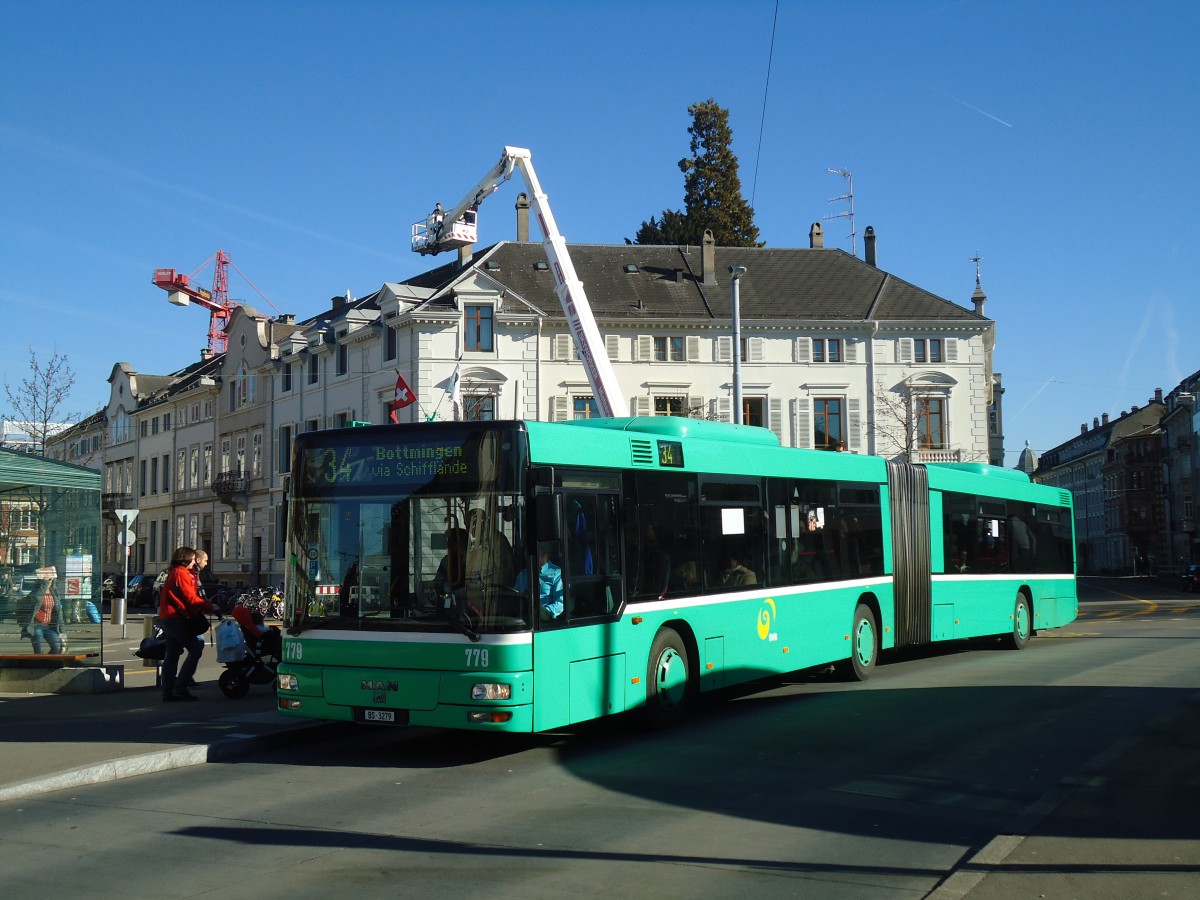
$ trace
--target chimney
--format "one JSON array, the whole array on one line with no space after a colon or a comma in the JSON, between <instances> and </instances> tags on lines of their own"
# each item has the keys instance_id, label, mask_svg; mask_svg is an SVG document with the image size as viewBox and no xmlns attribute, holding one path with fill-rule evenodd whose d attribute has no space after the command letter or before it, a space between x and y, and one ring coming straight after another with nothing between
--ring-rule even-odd
<instances>
[{"instance_id":1,"label":"chimney","mask_svg":"<svg viewBox=\"0 0 1200 900\"><path fill-rule=\"evenodd\" d=\"M715 265L715 254L716 244L711 230L706 229L702 241L702 284L708 286L716 285Z\"/></svg>"},{"instance_id":2,"label":"chimney","mask_svg":"<svg viewBox=\"0 0 1200 900\"><path fill-rule=\"evenodd\" d=\"M1093 429L1099 428L1100 424L1099 419L1094 417L1093 422L1093 426L1092 424Z\"/></svg>"},{"instance_id":3,"label":"chimney","mask_svg":"<svg viewBox=\"0 0 1200 900\"><path fill-rule=\"evenodd\" d=\"M517 213L517 233L516 238L517 242L529 242L529 214L530 204L529 199L526 193L522 192L518 196L515 206Z\"/></svg>"},{"instance_id":4,"label":"chimney","mask_svg":"<svg viewBox=\"0 0 1200 900\"><path fill-rule=\"evenodd\" d=\"M1163 390L1160 388L1156 388L1154 394L1154 398L1152 402L1162 405L1163 401Z\"/></svg>"},{"instance_id":5,"label":"chimney","mask_svg":"<svg viewBox=\"0 0 1200 900\"><path fill-rule=\"evenodd\" d=\"M810 249L823 249L823 230L820 222L815 222L811 224L809 236L810 240Z\"/></svg>"},{"instance_id":6,"label":"chimney","mask_svg":"<svg viewBox=\"0 0 1200 900\"><path fill-rule=\"evenodd\" d=\"M1086 422L1081 424L1081 434L1087 434L1088 430L1088 427Z\"/></svg>"},{"instance_id":7,"label":"chimney","mask_svg":"<svg viewBox=\"0 0 1200 900\"><path fill-rule=\"evenodd\" d=\"M206 361L212 358L213 354L212 348L207 347L203 347L200 352L201 360Z\"/></svg>"},{"instance_id":8,"label":"chimney","mask_svg":"<svg viewBox=\"0 0 1200 900\"><path fill-rule=\"evenodd\" d=\"M876 236L873 226L868 225L864 233L864 251L866 264L876 268Z\"/></svg>"},{"instance_id":9,"label":"chimney","mask_svg":"<svg viewBox=\"0 0 1200 900\"><path fill-rule=\"evenodd\" d=\"M458 259L458 268L461 270L470 266L473 258L473 245L467 244L459 248Z\"/></svg>"},{"instance_id":10,"label":"chimney","mask_svg":"<svg viewBox=\"0 0 1200 900\"><path fill-rule=\"evenodd\" d=\"M288 313L280 315L278 320L280 324L289 325L295 324L295 314Z\"/></svg>"},{"instance_id":11,"label":"chimney","mask_svg":"<svg viewBox=\"0 0 1200 900\"><path fill-rule=\"evenodd\" d=\"M336 296L331 299L332 309L337 310L344 308L347 304L347 298L344 296Z\"/></svg>"},{"instance_id":12,"label":"chimney","mask_svg":"<svg viewBox=\"0 0 1200 900\"><path fill-rule=\"evenodd\" d=\"M674 270L674 281L677 283L682 283L684 280L684 269L677 266Z\"/></svg>"},{"instance_id":13,"label":"chimney","mask_svg":"<svg viewBox=\"0 0 1200 900\"><path fill-rule=\"evenodd\" d=\"M1102 413L1102 424L1106 427L1109 423L1109 413Z\"/></svg>"}]
</instances>

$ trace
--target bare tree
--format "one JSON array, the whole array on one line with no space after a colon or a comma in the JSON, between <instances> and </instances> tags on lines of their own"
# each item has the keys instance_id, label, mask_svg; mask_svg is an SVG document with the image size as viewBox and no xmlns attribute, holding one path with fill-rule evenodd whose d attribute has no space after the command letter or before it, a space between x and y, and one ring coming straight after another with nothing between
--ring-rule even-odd
<instances>
[{"instance_id":1,"label":"bare tree","mask_svg":"<svg viewBox=\"0 0 1200 900\"><path fill-rule=\"evenodd\" d=\"M931 447L920 442L919 434L930 416L930 398L920 393L908 379L903 379L889 389L878 382L874 394L874 416L868 427L874 438L875 454L895 460L910 462L928 462ZM952 450L938 447L948 455L943 458L961 461L986 461L986 456L976 451L965 455L961 449Z\"/></svg>"},{"instance_id":2,"label":"bare tree","mask_svg":"<svg viewBox=\"0 0 1200 900\"><path fill-rule=\"evenodd\" d=\"M45 443L48 433L53 433L56 425L66 420L79 418L78 414L64 414L62 408L75 382L75 376L66 356L56 350L45 364L40 361L35 350L29 347L29 376L14 388L6 382L5 392L14 414L5 417L19 426L33 440L40 454L45 454Z\"/></svg>"},{"instance_id":3,"label":"bare tree","mask_svg":"<svg viewBox=\"0 0 1200 900\"><path fill-rule=\"evenodd\" d=\"M915 395L906 380L890 388L885 387L881 382L876 385L874 400L874 415L868 427L874 438L875 451L878 455L912 462L916 448L916 421L923 413L923 399Z\"/></svg>"}]
</instances>

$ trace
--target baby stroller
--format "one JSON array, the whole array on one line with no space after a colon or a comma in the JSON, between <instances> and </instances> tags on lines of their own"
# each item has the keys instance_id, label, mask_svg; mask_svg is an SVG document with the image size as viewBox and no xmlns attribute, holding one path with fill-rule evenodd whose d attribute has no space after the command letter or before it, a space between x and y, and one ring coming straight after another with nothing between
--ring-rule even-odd
<instances>
[{"instance_id":1,"label":"baby stroller","mask_svg":"<svg viewBox=\"0 0 1200 900\"><path fill-rule=\"evenodd\" d=\"M238 699L247 694L252 684L270 684L274 682L281 653L281 636L277 628L263 629L259 615L251 619L251 614L239 605L234 611L232 618L223 619L217 630L218 661L227 667L218 680L219 688L227 698Z\"/></svg>"}]
</instances>

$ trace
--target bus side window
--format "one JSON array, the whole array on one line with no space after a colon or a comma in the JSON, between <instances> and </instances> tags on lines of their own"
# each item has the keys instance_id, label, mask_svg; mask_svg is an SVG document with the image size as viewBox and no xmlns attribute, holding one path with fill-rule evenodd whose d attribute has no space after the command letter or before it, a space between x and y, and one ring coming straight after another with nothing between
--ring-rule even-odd
<instances>
[{"instance_id":1,"label":"bus side window","mask_svg":"<svg viewBox=\"0 0 1200 900\"><path fill-rule=\"evenodd\" d=\"M566 543L566 562L564 578L568 619L585 619L608 615L616 610L620 591L620 574L618 538L619 530L617 494L580 494L567 494L564 499Z\"/></svg>"}]
</instances>

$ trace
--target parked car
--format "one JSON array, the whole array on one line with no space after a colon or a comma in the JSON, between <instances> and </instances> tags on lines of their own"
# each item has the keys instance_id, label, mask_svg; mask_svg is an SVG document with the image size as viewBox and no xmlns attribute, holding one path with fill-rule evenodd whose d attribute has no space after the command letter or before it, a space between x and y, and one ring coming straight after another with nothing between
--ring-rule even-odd
<instances>
[{"instance_id":1,"label":"parked car","mask_svg":"<svg viewBox=\"0 0 1200 900\"><path fill-rule=\"evenodd\" d=\"M139 607L156 607L158 602L158 594L154 587L156 575L142 574L130 578L127 595L130 606Z\"/></svg>"},{"instance_id":2,"label":"parked car","mask_svg":"<svg viewBox=\"0 0 1200 900\"><path fill-rule=\"evenodd\" d=\"M1200 565L1194 564L1189 566L1182 574L1181 579L1181 586L1183 590L1195 592L1200 589Z\"/></svg>"},{"instance_id":3,"label":"parked car","mask_svg":"<svg viewBox=\"0 0 1200 900\"><path fill-rule=\"evenodd\" d=\"M123 586L124 573L110 573L105 575L102 584L102 596L104 600L109 600L126 595ZM130 576L130 583L135 576Z\"/></svg>"}]
</instances>

